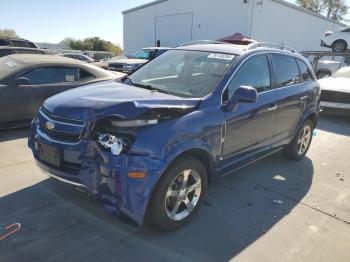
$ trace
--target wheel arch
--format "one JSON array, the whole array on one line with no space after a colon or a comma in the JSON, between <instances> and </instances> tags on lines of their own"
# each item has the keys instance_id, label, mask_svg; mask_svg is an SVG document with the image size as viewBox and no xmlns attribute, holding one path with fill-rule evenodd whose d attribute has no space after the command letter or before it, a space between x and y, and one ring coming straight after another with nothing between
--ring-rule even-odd
<instances>
[{"instance_id":1,"label":"wheel arch","mask_svg":"<svg viewBox=\"0 0 350 262\"><path fill-rule=\"evenodd\" d=\"M307 116L303 122L308 121L306 120L311 120L313 123L315 128L317 126L318 120L318 114L315 112L310 113L308 116Z\"/></svg>"},{"instance_id":2,"label":"wheel arch","mask_svg":"<svg viewBox=\"0 0 350 262\"><path fill-rule=\"evenodd\" d=\"M206 168L207 174L208 185L213 181L214 175L215 174L214 161L212 155L206 150L202 148L190 148L179 153L169 161L154 185L146 206L145 214L144 218L146 219L150 217L149 210L149 206L154 195L155 189L158 185L160 179L165 172L177 161L182 158L191 157L192 157L200 161L204 166Z\"/></svg>"},{"instance_id":3,"label":"wheel arch","mask_svg":"<svg viewBox=\"0 0 350 262\"><path fill-rule=\"evenodd\" d=\"M334 40L332 44L332 46L337 42L341 41L345 43L345 46L347 49L348 45L348 44L346 40L341 38Z\"/></svg>"}]
</instances>

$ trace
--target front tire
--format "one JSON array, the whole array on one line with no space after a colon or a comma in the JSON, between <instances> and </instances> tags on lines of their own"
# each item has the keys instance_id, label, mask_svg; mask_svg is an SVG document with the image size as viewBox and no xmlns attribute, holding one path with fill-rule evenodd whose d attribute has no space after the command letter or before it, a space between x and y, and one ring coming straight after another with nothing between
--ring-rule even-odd
<instances>
[{"instance_id":1,"label":"front tire","mask_svg":"<svg viewBox=\"0 0 350 262\"><path fill-rule=\"evenodd\" d=\"M306 154L308 151L312 141L313 132L314 128L314 123L310 120L308 120L304 122L304 123L298 131L297 134L294 138L284 149L284 155L289 159L297 161L303 159Z\"/></svg>"},{"instance_id":2,"label":"front tire","mask_svg":"<svg viewBox=\"0 0 350 262\"><path fill-rule=\"evenodd\" d=\"M165 172L160 179L153 193L150 203L148 213L149 222L156 226L158 228L165 231L171 231L182 227L190 221L198 211L202 202L205 197L207 189L207 174L206 169L202 163L195 158L189 157L177 159Z\"/></svg>"}]
</instances>

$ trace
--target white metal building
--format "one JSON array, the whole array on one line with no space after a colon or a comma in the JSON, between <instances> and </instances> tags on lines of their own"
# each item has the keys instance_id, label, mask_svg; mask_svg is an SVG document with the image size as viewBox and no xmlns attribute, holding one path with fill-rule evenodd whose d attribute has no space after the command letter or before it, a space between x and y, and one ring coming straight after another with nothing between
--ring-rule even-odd
<instances>
[{"instance_id":1,"label":"white metal building","mask_svg":"<svg viewBox=\"0 0 350 262\"><path fill-rule=\"evenodd\" d=\"M259 41L279 43L283 43L300 51L311 50L321 50L320 41L325 31L345 26L315 13L281 0L158 0L123 12L124 34L124 54L130 54L143 47L154 46L159 39L162 46L169 46L174 47L186 41L207 39L214 40L238 32Z\"/></svg>"}]
</instances>

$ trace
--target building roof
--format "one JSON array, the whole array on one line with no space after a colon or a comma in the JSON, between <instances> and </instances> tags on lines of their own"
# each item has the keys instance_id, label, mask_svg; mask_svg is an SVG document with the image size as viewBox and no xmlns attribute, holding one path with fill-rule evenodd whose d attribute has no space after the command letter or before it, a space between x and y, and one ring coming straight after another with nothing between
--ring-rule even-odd
<instances>
[{"instance_id":1,"label":"building roof","mask_svg":"<svg viewBox=\"0 0 350 262\"><path fill-rule=\"evenodd\" d=\"M155 0L157 1L153 1L149 3L138 6L134 8L129 9L122 12L122 14L125 14L130 13L137 10L145 8L151 6L164 2L169 1L167 0Z\"/></svg>"},{"instance_id":2,"label":"building roof","mask_svg":"<svg viewBox=\"0 0 350 262\"><path fill-rule=\"evenodd\" d=\"M287 2L283 0L270 0L272 1L289 7L300 11L306 13L310 14L328 21L336 23L343 26L347 26L347 25L328 18L324 16L307 9L303 8L291 3ZM145 4L126 10L122 12L122 14L126 14L129 13L142 9L155 5L168 1L170 0L157 0L149 3Z\"/></svg>"}]
</instances>

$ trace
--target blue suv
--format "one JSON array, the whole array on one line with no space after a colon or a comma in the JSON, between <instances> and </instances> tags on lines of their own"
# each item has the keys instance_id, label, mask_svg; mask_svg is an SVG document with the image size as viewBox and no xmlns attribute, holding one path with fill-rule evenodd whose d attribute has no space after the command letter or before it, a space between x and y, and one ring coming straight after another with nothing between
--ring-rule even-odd
<instances>
[{"instance_id":1,"label":"blue suv","mask_svg":"<svg viewBox=\"0 0 350 262\"><path fill-rule=\"evenodd\" d=\"M148 63L130 76L125 78L121 82L107 81L89 85L59 94L46 100L32 123L28 142L38 166L51 177L87 190L91 196L101 201L107 211L112 214L141 226L146 219L162 230L172 230L183 226L197 213L206 193L208 184L218 178L272 153L283 150L286 157L295 160L303 159L311 143L313 130L318 120L320 89L310 65L304 57L293 51L262 44L253 44L246 46L227 44L204 44L180 47L170 50Z\"/></svg>"}]
</instances>

